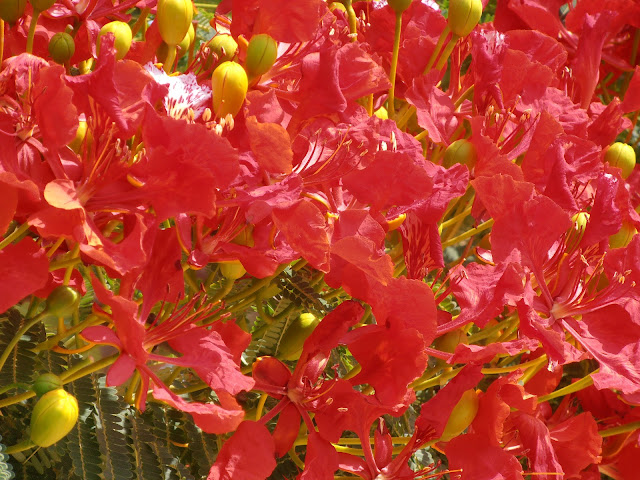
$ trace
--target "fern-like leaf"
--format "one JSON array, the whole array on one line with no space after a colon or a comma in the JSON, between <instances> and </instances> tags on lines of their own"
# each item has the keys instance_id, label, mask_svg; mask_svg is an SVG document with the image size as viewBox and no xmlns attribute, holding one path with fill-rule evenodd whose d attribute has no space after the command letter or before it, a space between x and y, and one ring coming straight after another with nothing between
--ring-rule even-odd
<instances>
[{"instance_id":1,"label":"fern-like leaf","mask_svg":"<svg viewBox=\"0 0 640 480\"><path fill-rule=\"evenodd\" d=\"M279 276L280 286L282 289L282 295L299 306L309 311L324 312L325 306L320 299L320 295L316 292L307 279L305 279L299 272L294 272L290 275L284 272Z\"/></svg>"},{"instance_id":2,"label":"fern-like leaf","mask_svg":"<svg viewBox=\"0 0 640 480\"><path fill-rule=\"evenodd\" d=\"M150 426L145 423L141 416L137 416L132 410L127 415L126 420L135 458L135 466L133 471L135 480L158 479L164 478L162 465L160 459L155 453L152 447L156 440L153 434Z\"/></svg>"},{"instance_id":3,"label":"fern-like leaf","mask_svg":"<svg viewBox=\"0 0 640 480\"><path fill-rule=\"evenodd\" d=\"M186 422L184 426L184 430L187 436L188 445L188 449L190 456L190 461L192 472L200 478L205 478L208 474L217 456L218 451L216 439L215 435L205 433L192 422Z\"/></svg>"},{"instance_id":4,"label":"fern-like leaf","mask_svg":"<svg viewBox=\"0 0 640 480\"><path fill-rule=\"evenodd\" d=\"M257 357L263 355L275 355L282 336L288 324L288 318L284 317L268 325L267 324L257 325L251 343L243 354L243 363L248 365L254 362Z\"/></svg>"},{"instance_id":5,"label":"fern-like leaf","mask_svg":"<svg viewBox=\"0 0 640 480\"><path fill-rule=\"evenodd\" d=\"M127 441L124 414L129 406L119 397L115 388L105 386L105 377L95 374L90 377L94 388L97 393L94 414L96 426L95 432L103 457L102 470L105 480L127 480L133 478L133 468L135 459Z\"/></svg>"},{"instance_id":6,"label":"fern-like leaf","mask_svg":"<svg viewBox=\"0 0 640 480\"><path fill-rule=\"evenodd\" d=\"M78 421L66 438L66 444L72 463L71 473L83 480L102 480L101 476L103 465L99 443L95 433L96 427L94 412L97 396L91 377L82 377L67 386L68 391L76 397L79 407L79 416Z\"/></svg>"},{"instance_id":7,"label":"fern-like leaf","mask_svg":"<svg viewBox=\"0 0 640 480\"><path fill-rule=\"evenodd\" d=\"M42 331L42 324L37 324L25 333L12 350L5 364L0 372L0 385L5 385L17 383L31 383L37 370L38 372L39 361L36 355L30 349L34 347L38 337ZM12 309L0 317L0 351L3 351L12 340L21 327L25 324L26 320L16 310Z\"/></svg>"}]
</instances>

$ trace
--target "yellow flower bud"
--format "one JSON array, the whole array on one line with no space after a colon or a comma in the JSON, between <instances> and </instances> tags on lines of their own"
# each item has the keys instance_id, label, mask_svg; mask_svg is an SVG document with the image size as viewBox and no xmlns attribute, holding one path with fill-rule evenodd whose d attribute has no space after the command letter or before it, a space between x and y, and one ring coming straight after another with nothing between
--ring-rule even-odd
<instances>
[{"instance_id":1,"label":"yellow flower bud","mask_svg":"<svg viewBox=\"0 0 640 480\"><path fill-rule=\"evenodd\" d=\"M82 296L74 289L68 286L61 285L55 288L49 295L46 300L46 305L45 312L56 317L63 317L72 313L77 307Z\"/></svg>"},{"instance_id":2,"label":"yellow flower bud","mask_svg":"<svg viewBox=\"0 0 640 480\"><path fill-rule=\"evenodd\" d=\"M240 278L245 275L246 271L245 269L239 260L235 260L227 262L220 262L220 269L223 276L228 280L236 280Z\"/></svg>"},{"instance_id":3,"label":"yellow flower bud","mask_svg":"<svg viewBox=\"0 0 640 480\"><path fill-rule=\"evenodd\" d=\"M609 244L611 248L621 248L626 247L637 233L637 230L634 225L627 221L623 221L622 226L619 232L609 237Z\"/></svg>"},{"instance_id":4,"label":"yellow flower bud","mask_svg":"<svg viewBox=\"0 0 640 480\"><path fill-rule=\"evenodd\" d=\"M48 10L55 2L57 0L30 0L30 2L34 10L34 11L41 12Z\"/></svg>"},{"instance_id":5,"label":"yellow flower bud","mask_svg":"<svg viewBox=\"0 0 640 480\"><path fill-rule=\"evenodd\" d=\"M622 177L626 179L632 173L636 163L636 155L634 149L630 145L620 142L616 142L607 148L604 158L604 161L609 163L611 166L620 168L622 171Z\"/></svg>"},{"instance_id":6,"label":"yellow flower bud","mask_svg":"<svg viewBox=\"0 0 640 480\"><path fill-rule=\"evenodd\" d=\"M412 0L388 0L388 3L391 8L397 13L401 13L405 11L410 5Z\"/></svg>"},{"instance_id":7,"label":"yellow flower bud","mask_svg":"<svg viewBox=\"0 0 640 480\"><path fill-rule=\"evenodd\" d=\"M450 0L448 12L448 25L453 34L461 37L465 37L473 30L480 20L482 12L482 4L481 0Z\"/></svg>"},{"instance_id":8,"label":"yellow flower bud","mask_svg":"<svg viewBox=\"0 0 640 480\"><path fill-rule=\"evenodd\" d=\"M446 168L449 168L455 164L458 163L465 165L470 169L475 166L477 156L475 148L472 143L464 139L460 139L449 145L445 151L442 165Z\"/></svg>"},{"instance_id":9,"label":"yellow flower bud","mask_svg":"<svg viewBox=\"0 0 640 480\"><path fill-rule=\"evenodd\" d=\"M178 45L180 51L180 55L184 55L189 49L195 38L195 31L192 23L191 25L190 23L188 32Z\"/></svg>"},{"instance_id":10,"label":"yellow flower bud","mask_svg":"<svg viewBox=\"0 0 640 480\"><path fill-rule=\"evenodd\" d=\"M81 150L82 144L86 137L88 149L92 143L93 138L90 131L88 131L88 126L86 120L80 120L76 133L76 137L67 145L77 154L79 154Z\"/></svg>"},{"instance_id":11,"label":"yellow flower bud","mask_svg":"<svg viewBox=\"0 0 640 480\"><path fill-rule=\"evenodd\" d=\"M36 404L32 412L31 419L31 441L35 444L41 447L47 447L55 443L66 436L71 430L77 422L79 410L77 400L63 389L59 388L44 394Z\"/></svg>"},{"instance_id":12,"label":"yellow flower bud","mask_svg":"<svg viewBox=\"0 0 640 480\"><path fill-rule=\"evenodd\" d=\"M283 335L278 348L277 357L283 360L294 361L299 360L303 347L304 343L318 325L320 320L310 313L303 313L291 323Z\"/></svg>"},{"instance_id":13,"label":"yellow flower bud","mask_svg":"<svg viewBox=\"0 0 640 480\"><path fill-rule=\"evenodd\" d=\"M61 379L56 375L52 373L46 373L39 376L35 381L33 385L32 389L39 397L51 391L62 387L63 385Z\"/></svg>"},{"instance_id":14,"label":"yellow flower bud","mask_svg":"<svg viewBox=\"0 0 640 480\"><path fill-rule=\"evenodd\" d=\"M227 34L218 34L209 41L207 45L216 56L219 62L231 61L236 55L238 48L238 44L232 36ZM208 69L211 65L207 65Z\"/></svg>"},{"instance_id":15,"label":"yellow flower bud","mask_svg":"<svg viewBox=\"0 0 640 480\"><path fill-rule=\"evenodd\" d=\"M478 411L479 405L478 395L474 389L470 389L465 392L452 411L440 440L441 441L448 441L462 433L473 421Z\"/></svg>"},{"instance_id":16,"label":"yellow flower bud","mask_svg":"<svg viewBox=\"0 0 640 480\"><path fill-rule=\"evenodd\" d=\"M248 74L252 77L258 77L269 71L275 62L277 57L277 43L272 37L266 34L259 34L252 37L248 45L245 64Z\"/></svg>"},{"instance_id":17,"label":"yellow flower bud","mask_svg":"<svg viewBox=\"0 0 640 480\"><path fill-rule=\"evenodd\" d=\"M23 16L26 5L26 0L0 0L0 18L6 22L11 24L15 24L18 19Z\"/></svg>"},{"instance_id":18,"label":"yellow flower bud","mask_svg":"<svg viewBox=\"0 0 640 480\"><path fill-rule=\"evenodd\" d=\"M187 34L193 18L193 6L191 0L159 0L157 4L157 15L156 17L160 34L165 43L169 45L178 45Z\"/></svg>"},{"instance_id":19,"label":"yellow flower bud","mask_svg":"<svg viewBox=\"0 0 640 480\"><path fill-rule=\"evenodd\" d=\"M63 64L69 61L75 52L75 44L73 38L65 32L59 32L52 37L49 43L48 49L52 59L59 64Z\"/></svg>"},{"instance_id":20,"label":"yellow flower bud","mask_svg":"<svg viewBox=\"0 0 640 480\"><path fill-rule=\"evenodd\" d=\"M229 114L234 116L238 113L244 102L248 88L248 80L246 72L238 63L232 62L223 62L214 71L212 77L212 92L213 108L215 113L218 118L223 118Z\"/></svg>"},{"instance_id":21,"label":"yellow flower bud","mask_svg":"<svg viewBox=\"0 0 640 480\"><path fill-rule=\"evenodd\" d=\"M132 39L132 33L131 29L127 23L120 21L114 21L104 25L101 29L98 36L97 47L98 53L100 49L101 38L108 33L113 33L115 37L116 58L119 60L125 57L131 47Z\"/></svg>"}]
</instances>

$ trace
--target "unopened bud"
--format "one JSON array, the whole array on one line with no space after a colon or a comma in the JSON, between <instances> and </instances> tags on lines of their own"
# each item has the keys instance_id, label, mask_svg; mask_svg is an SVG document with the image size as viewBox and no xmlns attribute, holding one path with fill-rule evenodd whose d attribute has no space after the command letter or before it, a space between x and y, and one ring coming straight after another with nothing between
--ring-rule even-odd
<instances>
[{"instance_id":1,"label":"unopened bud","mask_svg":"<svg viewBox=\"0 0 640 480\"><path fill-rule=\"evenodd\" d=\"M75 44L73 38L67 33L63 32L59 32L52 37L49 43L48 49L52 59L59 64L63 64L69 61L75 52Z\"/></svg>"},{"instance_id":2,"label":"unopened bud","mask_svg":"<svg viewBox=\"0 0 640 480\"><path fill-rule=\"evenodd\" d=\"M15 24L18 19L23 16L26 5L26 0L0 0L0 19L1 19L10 24Z\"/></svg>"},{"instance_id":3,"label":"unopened bud","mask_svg":"<svg viewBox=\"0 0 640 480\"><path fill-rule=\"evenodd\" d=\"M233 260L226 262L220 262L220 270L225 279L230 280L236 280L244 276L247 271L239 260Z\"/></svg>"},{"instance_id":4,"label":"unopened bud","mask_svg":"<svg viewBox=\"0 0 640 480\"><path fill-rule=\"evenodd\" d=\"M332 11L332 12L337 10L346 13L346 7L340 2L332 2L329 6L330 11Z\"/></svg>"},{"instance_id":5,"label":"unopened bud","mask_svg":"<svg viewBox=\"0 0 640 480\"><path fill-rule=\"evenodd\" d=\"M633 147L625 143L617 142L607 148L604 158L604 161L609 163L611 166L620 168L622 171L622 177L626 179L632 172L636 164L636 155Z\"/></svg>"},{"instance_id":6,"label":"unopened bud","mask_svg":"<svg viewBox=\"0 0 640 480\"><path fill-rule=\"evenodd\" d=\"M157 13L156 17L160 34L165 43L169 45L178 45L187 34L193 18L193 6L191 0L159 0L157 4Z\"/></svg>"},{"instance_id":7,"label":"unopened bud","mask_svg":"<svg viewBox=\"0 0 640 480\"><path fill-rule=\"evenodd\" d=\"M238 48L238 44L232 36L227 34L218 34L210 40L207 45L217 57L219 62L231 61L236 55Z\"/></svg>"},{"instance_id":8,"label":"unopened bud","mask_svg":"<svg viewBox=\"0 0 640 480\"><path fill-rule=\"evenodd\" d=\"M443 165L445 168L449 168L455 164L458 163L465 165L471 170L475 165L477 156L475 148L473 144L467 140L463 139L460 139L449 145L445 151L443 161Z\"/></svg>"},{"instance_id":9,"label":"unopened bud","mask_svg":"<svg viewBox=\"0 0 640 480\"><path fill-rule=\"evenodd\" d=\"M63 317L72 313L77 307L82 296L74 289L68 286L61 285L55 288L49 295L46 300L46 306L45 311L49 314L58 317Z\"/></svg>"},{"instance_id":10,"label":"unopened bud","mask_svg":"<svg viewBox=\"0 0 640 480\"><path fill-rule=\"evenodd\" d=\"M51 391L62 387L63 385L62 380L56 375L52 373L46 373L39 376L35 381L32 388L36 395L41 396Z\"/></svg>"},{"instance_id":11,"label":"unopened bud","mask_svg":"<svg viewBox=\"0 0 640 480\"><path fill-rule=\"evenodd\" d=\"M258 77L269 71L275 62L277 57L277 43L272 37L266 34L259 34L252 37L248 45L245 64L248 74L252 77Z\"/></svg>"},{"instance_id":12,"label":"unopened bud","mask_svg":"<svg viewBox=\"0 0 640 480\"><path fill-rule=\"evenodd\" d=\"M104 25L101 29L98 36L97 47L98 53L100 50L101 38L108 33L112 33L115 38L114 46L116 50L116 58L119 60L125 57L131 47L132 39L132 33L131 29L127 23L120 21L113 21Z\"/></svg>"},{"instance_id":13,"label":"unopened bud","mask_svg":"<svg viewBox=\"0 0 640 480\"><path fill-rule=\"evenodd\" d=\"M482 12L482 4L481 0L450 0L448 12L448 25L452 33L460 37L465 37L473 30L480 20Z\"/></svg>"},{"instance_id":14,"label":"unopened bud","mask_svg":"<svg viewBox=\"0 0 640 480\"><path fill-rule=\"evenodd\" d=\"M475 390L471 389L466 391L453 409L440 439L442 441L448 441L462 433L473 421L478 411L479 405L479 401L478 396Z\"/></svg>"},{"instance_id":15,"label":"unopened bud","mask_svg":"<svg viewBox=\"0 0 640 480\"><path fill-rule=\"evenodd\" d=\"M229 114L235 116L240 110L244 102L248 88L248 79L245 70L238 63L232 62L223 62L214 71L212 77L212 92L213 108L215 113L218 118L222 118Z\"/></svg>"},{"instance_id":16,"label":"unopened bud","mask_svg":"<svg viewBox=\"0 0 640 480\"><path fill-rule=\"evenodd\" d=\"M388 3L391 8L397 13L401 13L405 11L410 5L412 0L388 0Z\"/></svg>"},{"instance_id":17,"label":"unopened bud","mask_svg":"<svg viewBox=\"0 0 640 480\"><path fill-rule=\"evenodd\" d=\"M30 0L30 2L34 10L34 11L41 12L48 10L55 2L57 0Z\"/></svg>"},{"instance_id":18,"label":"unopened bud","mask_svg":"<svg viewBox=\"0 0 640 480\"><path fill-rule=\"evenodd\" d=\"M77 422L79 410L77 400L73 396L62 389L58 388L43 395L36 404L32 412L31 419L31 441L36 445L43 447L47 447L55 443L66 436L71 430Z\"/></svg>"},{"instance_id":19,"label":"unopened bud","mask_svg":"<svg viewBox=\"0 0 640 480\"><path fill-rule=\"evenodd\" d=\"M619 232L609 237L609 244L611 248L621 248L626 247L637 233L637 230L633 224L627 221L623 221L622 226Z\"/></svg>"},{"instance_id":20,"label":"unopened bud","mask_svg":"<svg viewBox=\"0 0 640 480\"><path fill-rule=\"evenodd\" d=\"M295 361L300 358L305 341L311 334L319 323L321 321L310 313L303 313L291 323L283 335L280 342L277 355L281 359L291 361Z\"/></svg>"}]
</instances>

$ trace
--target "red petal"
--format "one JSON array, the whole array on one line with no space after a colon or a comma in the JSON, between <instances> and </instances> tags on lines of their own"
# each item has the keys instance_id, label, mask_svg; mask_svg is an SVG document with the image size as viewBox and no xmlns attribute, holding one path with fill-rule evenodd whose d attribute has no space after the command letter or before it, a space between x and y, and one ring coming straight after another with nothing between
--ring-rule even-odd
<instances>
[{"instance_id":1,"label":"red petal","mask_svg":"<svg viewBox=\"0 0 640 480\"><path fill-rule=\"evenodd\" d=\"M16 244L10 244L0 251L0 314L12 307L26 296L41 288L47 283L49 271L49 261L43 249L31 238L25 238Z\"/></svg>"},{"instance_id":2,"label":"red petal","mask_svg":"<svg viewBox=\"0 0 640 480\"><path fill-rule=\"evenodd\" d=\"M215 464L211 468L207 480L265 480L276 467L274 442L266 427L256 422L244 421L239 426L233 436L223 446L217 457Z\"/></svg>"}]
</instances>

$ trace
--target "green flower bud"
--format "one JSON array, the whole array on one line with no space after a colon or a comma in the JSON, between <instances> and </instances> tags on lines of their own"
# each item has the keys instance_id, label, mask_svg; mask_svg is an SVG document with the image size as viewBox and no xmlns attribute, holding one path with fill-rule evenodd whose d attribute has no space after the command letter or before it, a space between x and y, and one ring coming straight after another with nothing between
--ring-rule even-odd
<instances>
[{"instance_id":1,"label":"green flower bud","mask_svg":"<svg viewBox=\"0 0 640 480\"><path fill-rule=\"evenodd\" d=\"M132 39L132 33L131 29L127 23L120 21L114 21L104 25L101 29L98 36L97 47L98 53L100 49L101 38L108 33L113 33L115 37L116 58L119 60L125 57L131 47Z\"/></svg>"},{"instance_id":2,"label":"green flower bud","mask_svg":"<svg viewBox=\"0 0 640 480\"><path fill-rule=\"evenodd\" d=\"M213 108L215 113L218 118L223 118L229 114L233 116L237 115L243 104L248 90L248 80L246 72L238 63L232 62L223 62L214 71L212 77L212 92Z\"/></svg>"},{"instance_id":3,"label":"green flower bud","mask_svg":"<svg viewBox=\"0 0 640 480\"><path fill-rule=\"evenodd\" d=\"M465 165L471 170L475 165L477 157L476 151L474 145L466 139L460 139L449 145L445 151L442 165L446 168L449 168L455 164L458 163Z\"/></svg>"},{"instance_id":4,"label":"green flower bud","mask_svg":"<svg viewBox=\"0 0 640 480\"><path fill-rule=\"evenodd\" d=\"M55 443L66 436L71 430L77 422L79 410L77 400L63 389L59 388L48 392L41 397L36 404L32 412L31 419L31 441L35 444L41 447L47 447Z\"/></svg>"},{"instance_id":5,"label":"green flower bud","mask_svg":"<svg viewBox=\"0 0 640 480\"><path fill-rule=\"evenodd\" d=\"M46 373L39 376L35 381L33 385L32 389L39 397L51 391L62 387L63 384L60 378L56 375L52 373Z\"/></svg>"},{"instance_id":6,"label":"green flower bud","mask_svg":"<svg viewBox=\"0 0 640 480\"><path fill-rule=\"evenodd\" d=\"M157 4L157 13L156 18L161 37L169 45L178 45L188 33L193 17L193 6L191 0L159 0Z\"/></svg>"},{"instance_id":7,"label":"green flower bud","mask_svg":"<svg viewBox=\"0 0 640 480\"><path fill-rule=\"evenodd\" d=\"M26 5L26 0L0 0L0 18L6 22L10 24L15 24L18 19L23 16Z\"/></svg>"},{"instance_id":8,"label":"green flower bud","mask_svg":"<svg viewBox=\"0 0 640 480\"><path fill-rule=\"evenodd\" d=\"M303 347L304 343L318 325L320 320L310 313L303 313L291 323L283 335L279 345L277 357L283 360L294 361L299 360Z\"/></svg>"},{"instance_id":9,"label":"green flower bud","mask_svg":"<svg viewBox=\"0 0 640 480\"><path fill-rule=\"evenodd\" d=\"M30 2L34 10L38 12L42 12L47 10L54 4L56 0L30 0Z\"/></svg>"},{"instance_id":10,"label":"green flower bud","mask_svg":"<svg viewBox=\"0 0 640 480\"><path fill-rule=\"evenodd\" d=\"M236 55L238 48L238 44L231 35L225 34L218 34L209 41L207 45L216 56L219 62L231 61ZM208 69L212 65L206 65Z\"/></svg>"},{"instance_id":11,"label":"green flower bud","mask_svg":"<svg viewBox=\"0 0 640 480\"><path fill-rule=\"evenodd\" d=\"M239 260L235 260L227 262L220 262L220 269L223 276L228 280L236 280L240 278L245 275L246 271L245 269Z\"/></svg>"},{"instance_id":12,"label":"green flower bud","mask_svg":"<svg viewBox=\"0 0 640 480\"><path fill-rule=\"evenodd\" d=\"M63 317L72 313L77 307L81 298L80 293L68 286L58 286L50 293L46 300L46 306L45 311L49 314L58 317Z\"/></svg>"},{"instance_id":13,"label":"green flower bud","mask_svg":"<svg viewBox=\"0 0 640 480\"><path fill-rule=\"evenodd\" d=\"M462 433L473 421L478 411L479 405L478 396L474 388L466 391L453 409L445 427L444 431L439 441L448 441Z\"/></svg>"},{"instance_id":14,"label":"green flower bud","mask_svg":"<svg viewBox=\"0 0 640 480\"><path fill-rule=\"evenodd\" d=\"M63 64L69 61L75 52L75 44L73 38L67 33L63 32L59 32L52 37L49 43L48 49L52 59L59 64Z\"/></svg>"},{"instance_id":15,"label":"green flower bud","mask_svg":"<svg viewBox=\"0 0 640 480\"><path fill-rule=\"evenodd\" d=\"M405 11L410 5L412 0L388 0L388 2L387 2L392 9L397 13L401 13Z\"/></svg>"},{"instance_id":16,"label":"green flower bud","mask_svg":"<svg viewBox=\"0 0 640 480\"><path fill-rule=\"evenodd\" d=\"M448 14L448 25L453 34L461 37L465 37L473 30L480 20L482 12L482 4L481 0L450 0Z\"/></svg>"},{"instance_id":17,"label":"green flower bud","mask_svg":"<svg viewBox=\"0 0 640 480\"><path fill-rule=\"evenodd\" d=\"M631 174L635 167L636 163L636 155L634 149L630 145L620 142L616 142L607 148L604 158L604 161L609 163L611 166L620 168L622 171L622 177L626 179Z\"/></svg>"},{"instance_id":18,"label":"green flower bud","mask_svg":"<svg viewBox=\"0 0 640 480\"><path fill-rule=\"evenodd\" d=\"M272 37L266 34L259 34L252 37L248 45L247 49L245 65L248 73L251 77L258 77L269 71L275 62L277 57L277 43Z\"/></svg>"},{"instance_id":19,"label":"green flower bud","mask_svg":"<svg viewBox=\"0 0 640 480\"><path fill-rule=\"evenodd\" d=\"M621 248L626 247L637 233L637 230L634 225L626 221L623 221L622 226L619 232L609 237L609 244L611 248Z\"/></svg>"}]
</instances>

